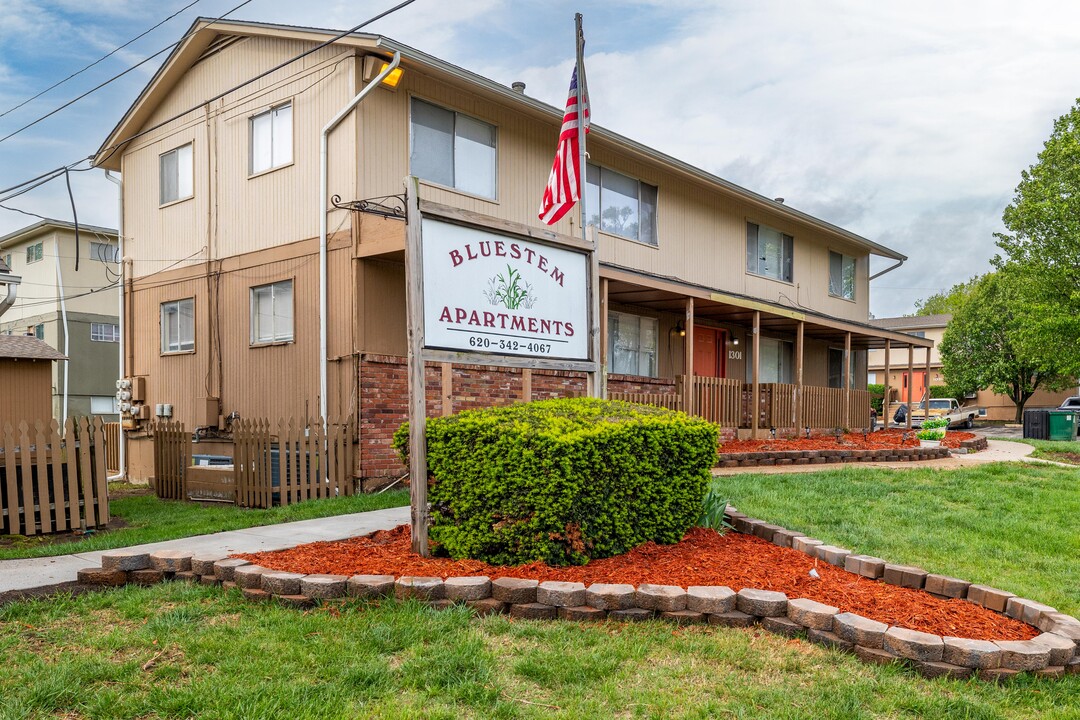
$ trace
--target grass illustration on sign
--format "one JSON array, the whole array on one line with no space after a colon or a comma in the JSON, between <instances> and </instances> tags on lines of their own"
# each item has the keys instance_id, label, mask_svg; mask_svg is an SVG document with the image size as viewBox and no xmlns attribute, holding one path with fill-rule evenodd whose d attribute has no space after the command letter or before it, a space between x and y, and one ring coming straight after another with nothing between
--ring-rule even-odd
<instances>
[{"instance_id":1,"label":"grass illustration on sign","mask_svg":"<svg viewBox=\"0 0 1080 720\"><path fill-rule=\"evenodd\" d=\"M534 295L532 285L527 282L522 283L521 273L508 264L506 274L500 273L488 280L488 289L483 293L490 303L495 306L502 305L508 309L531 309L539 299Z\"/></svg>"}]
</instances>

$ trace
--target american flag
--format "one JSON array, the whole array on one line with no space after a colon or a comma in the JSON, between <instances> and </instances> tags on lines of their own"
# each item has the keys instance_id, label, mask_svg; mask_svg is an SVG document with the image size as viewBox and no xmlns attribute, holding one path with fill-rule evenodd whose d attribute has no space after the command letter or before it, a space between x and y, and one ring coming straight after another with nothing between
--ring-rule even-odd
<instances>
[{"instance_id":1,"label":"american flag","mask_svg":"<svg viewBox=\"0 0 1080 720\"><path fill-rule=\"evenodd\" d=\"M582 173L578 135L579 114L578 109L578 68L575 67L572 77L556 154L539 212L539 218L548 225L553 224L562 218L581 198L581 184ZM584 132L589 133L590 114L587 96L583 91L584 119Z\"/></svg>"}]
</instances>

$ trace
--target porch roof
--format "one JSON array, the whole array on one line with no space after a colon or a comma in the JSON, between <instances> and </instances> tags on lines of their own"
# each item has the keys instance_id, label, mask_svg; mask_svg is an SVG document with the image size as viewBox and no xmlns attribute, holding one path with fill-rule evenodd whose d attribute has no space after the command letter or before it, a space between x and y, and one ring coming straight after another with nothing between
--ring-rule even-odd
<instances>
[{"instance_id":1,"label":"porch roof","mask_svg":"<svg viewBox=\"0 0 1080 720\"><path fill-rule=\"evenodd\" d=\"M752 326L754 311L761 311L760 326L763 331L795 335L799 322L803 323L805 338L843 345L847 333L851 333L851 346L860 349L883 349L889 340L892 349L913 348L931 348L935 344L932 340L864 323L832 317L809 309L785 306L738 294L687 283L674 279L660 278L603 263L600 275L608 280L608 300L615 303L638 306L660 311L683 313L686 298L694 298L694 317L747 327Z\"/></svg>"}]
</instances>

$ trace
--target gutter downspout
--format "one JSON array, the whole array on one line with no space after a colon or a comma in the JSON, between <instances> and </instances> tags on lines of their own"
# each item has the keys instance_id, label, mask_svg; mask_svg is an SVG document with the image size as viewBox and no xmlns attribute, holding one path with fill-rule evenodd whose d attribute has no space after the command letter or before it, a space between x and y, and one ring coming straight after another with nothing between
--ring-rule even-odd
<instances>
[{"instance_id":1,"label":"gutter downspout","mask_svg":"<svg viewBox=\"0 0 1080 720\"><path fill-rule=\"evenodd\" d=\"M125 268L123 222L124 215L123 192L123 181L113 176L109 170L105 170L106 179L114 183L118 189L118 214L117 227L118 253L120 257L120 275L118 285L119 311L118 319L120 328L118 352L119 356L118 369L118 382L126 376L125 359L125 305L124 298ZM121 426L120 435L119 460L119 473L114 476L108 476L108 480L112 481L125 479L127 472L126 456L127 442L127 437Z\"/></svg>"},{"instance_id":2,"label":"gutter downspout","mask_svg":"<svg viewBox=\"0 0 1080 720\"><path fill-rule=\"evenodd\" d=\"M18 284L20 284L20 278L13 276L6 276L6 296L0 300L0 317L16 302Z\"/></svg>"},{"instance_id":3,"label":"gutter downspout","mask_svg":"<svg viewBox=\"0 0 1080 720\"><path fill-rule=\"evenodd\" d=\"M62 420L66 421L68 414L68 388L70 361L69 348L69 340L70 336L61 263L59 238L54 239L54 246L56 254L55 265L64 335L64 347L63 352L65 356L64 365L63 381L64 385L62 407Z\"/></svg>"},{"instance_id":4,"label":"gutter downspout","mask_svg":"<svg viewBox=\"0 0 1080 720\"><path fill-rule=\"evenodd\" d=\"M328 326L327 315L328 311L327 226L328 182L328 135L370 92L379 87L383 80L398 67L400 60L400 53L395 51L393 58L388 67L372 80L343 108L322 129L320 140L320 189L319 206L320 228L319 263L319 322L320 344L319 348L320 388L319 392L320 412L324 429L328 421L327 377L328 371Z\"/></svg>"},{"instance_id":5,"label":"gutter downspout","mask_svg":"<svg viewBox=\"0 0 1080 720\"><path fill-rule=\"evenodd\" d=\"M888 267L881 271L873 275L868 278L868 282L873 280L890 272L897 269L904 264L907 258L905 257L899 259L895 265Z\"/></svg>"}]
</instances>

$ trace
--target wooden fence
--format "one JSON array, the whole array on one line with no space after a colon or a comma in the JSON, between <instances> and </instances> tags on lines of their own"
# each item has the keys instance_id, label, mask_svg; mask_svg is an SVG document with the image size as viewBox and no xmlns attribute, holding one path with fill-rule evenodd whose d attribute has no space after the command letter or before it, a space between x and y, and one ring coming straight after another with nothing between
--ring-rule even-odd
<instances>
[{"instance_id":1,"label":"wooden fence","mask_svg":"<svg viewBox=\"0 0 1080 720\"><path fill-rule=\"evenodd\" d=\"M119 474L120 470L120 447L122 430L120 422L107 422L103 424L104 432L105 456L106 471L110 476Z\"/></svg>"},{"instance_id":2,"label":"wooden fence","mask_svg":"<svg viewBox=\"0 0 1080 720\"><path fill-rule=\"evenodd\" d=\"M68 418L62 435L58 421L20 422L16 429L7 423L0 438L0 534L35 535L97 527L107 524L110 518L105 463L103 424L99 418Z\"/></svg>"},{"instance_id":3,"label":"wooden fence","mask_svg":"<svg viewBox=\"0 0 1080 720\"><path fill-rule=\"evenodd\" d=\"M737 379L696 376L692 376L692 401L696 414L723 427L738 427L741 421L742 387L743 383ZM686 379L680 376L678 385L681 388Z\"/></svg>"},{"instance_id":4,"label":"wooden fence","mask_svg":"<svg viewBox=\"0 0 1080 720\"><path fill-rule=\"evenodd\" d=\"M187 490L186 473L189 465L191 438L181 422L155 422L151 427L154 445L154 490L156 495L162 499L181 500L187 499Z\"/></svg>"},{"instance_id":5,"label":"wooden fence","mask_svg":"<svg viewBox=\"0 0 1080 720\"><path fill-rule=\"evenodd\" d=\"M653 405L673 410L683 410L683 401L680 395L669 393L643 393L621 392L609 392L609 399L628 402Z\"/></svg>"}]
</instances>

